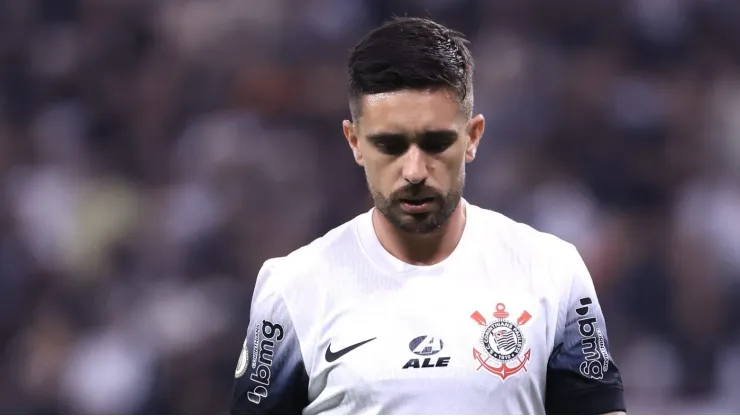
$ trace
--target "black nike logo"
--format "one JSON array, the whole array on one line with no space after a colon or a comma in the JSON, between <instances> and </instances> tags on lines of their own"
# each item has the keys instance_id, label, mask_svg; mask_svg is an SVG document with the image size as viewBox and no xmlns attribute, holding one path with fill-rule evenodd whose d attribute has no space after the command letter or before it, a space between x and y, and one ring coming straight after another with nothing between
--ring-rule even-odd
<instances>
[{"instance_id":1,"label":"black nike logo","mask_svg":"<svg viewBox=\"0 0 740 416\"><path fill-rule=\"evenodd\" d=\"M325 355L325 360L330 363L337 360L346 354L359 347L372 341L377 338L372 338L367 340L351 345L345 348L335 352L331 352L331 344L327 347Z\"/></svg>"}]
</instances>

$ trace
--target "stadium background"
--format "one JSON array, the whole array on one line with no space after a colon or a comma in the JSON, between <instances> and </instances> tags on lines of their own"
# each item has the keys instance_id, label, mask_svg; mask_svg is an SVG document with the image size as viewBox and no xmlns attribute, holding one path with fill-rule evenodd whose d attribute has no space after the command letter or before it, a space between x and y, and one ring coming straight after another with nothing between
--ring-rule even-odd
<instances>
[{"instance_id":1,"label":"stadium background","mask_svg":"<svg viewBox=\"0 0 740 416\"><path fill-rule=\"evenodd\" d=\"M346 53L365 31L394 14L430 16L469 35L477 61L476 108L488 118L487 130L478 157L469 167L467 199L574 242L589 265L608 320L613 352L622 370L631 413L740 413L740 341L738 335L740 289L740 0L550 0L0 0L0 412L151 413L223 413L227 410L233 373L247 324L249 303L257 270L266 258L285 254L370 207L361 170L354 165L339 124L348 114L345 92Z\"/></svg>"}]
</instances>

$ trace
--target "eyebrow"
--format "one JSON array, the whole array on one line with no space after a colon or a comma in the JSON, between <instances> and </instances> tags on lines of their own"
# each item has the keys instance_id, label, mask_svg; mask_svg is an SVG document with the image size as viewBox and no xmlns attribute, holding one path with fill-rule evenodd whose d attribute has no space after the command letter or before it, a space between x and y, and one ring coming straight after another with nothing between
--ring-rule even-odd
<instances>
[{"instance_id":1,"label":"eyebrow","mask_svg":"<svg viewBox=\"0 0 740 416\"><path fill-rule=\"evenodd\" d=\"M453 130L441 129L443 130L429 130L416 134L392 133L388 133L384 132L371 134L367 135L367 139L372 142L379 142L391 140L427 141L428 140L448 140L457 139L458 133Z\"/></svg>"}]
</instances>

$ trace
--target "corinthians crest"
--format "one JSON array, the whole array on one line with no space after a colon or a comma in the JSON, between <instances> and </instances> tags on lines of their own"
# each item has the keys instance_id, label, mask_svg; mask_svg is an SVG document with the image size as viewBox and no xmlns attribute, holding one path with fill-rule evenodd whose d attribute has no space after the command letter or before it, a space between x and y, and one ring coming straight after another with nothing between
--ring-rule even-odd
<instances>
[{"instance_id":1,"label":"corinthians crest","mask_svg":"<svg viewBox=\"0 0 740 416\"><path fill-rule=\"evenodd\" d=\"M507 319L510 315L504 303L498 303L493 314L494 320L488 323L480 312L476 311L470 316L473 320L484 328L480 341L483 351L473 347L473 356L480 364L476 371L483 369L505 380L509 377L523 370L526 372L526 366L530 359L531 349L524 350L526 340L519 327L524 325L531 319L531 315L524 310L515 322Z\"/></svg>"}]
</instances>

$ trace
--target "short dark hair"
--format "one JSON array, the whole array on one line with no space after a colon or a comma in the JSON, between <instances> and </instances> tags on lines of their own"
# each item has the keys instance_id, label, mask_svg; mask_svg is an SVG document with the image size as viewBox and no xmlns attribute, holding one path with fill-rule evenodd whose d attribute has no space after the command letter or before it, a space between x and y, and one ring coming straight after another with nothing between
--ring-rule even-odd
<instances>
[{"instance_id":1,"label":"short dark hair","mask_svg":"<svg viewBox=\"0 0 740 416\"><path fill-rule=\"evenodd\" d=\"M360 114L359 100L363 95L406 90L424 90L442 88L450 88L456 93L465 114L472 116L473 98L473 81L474 63L464 35L428 19L408 17L398 17L369 32L351 51L348 66L350 107L353 119L357 120Z\"/></svg>"}]
</instances>

